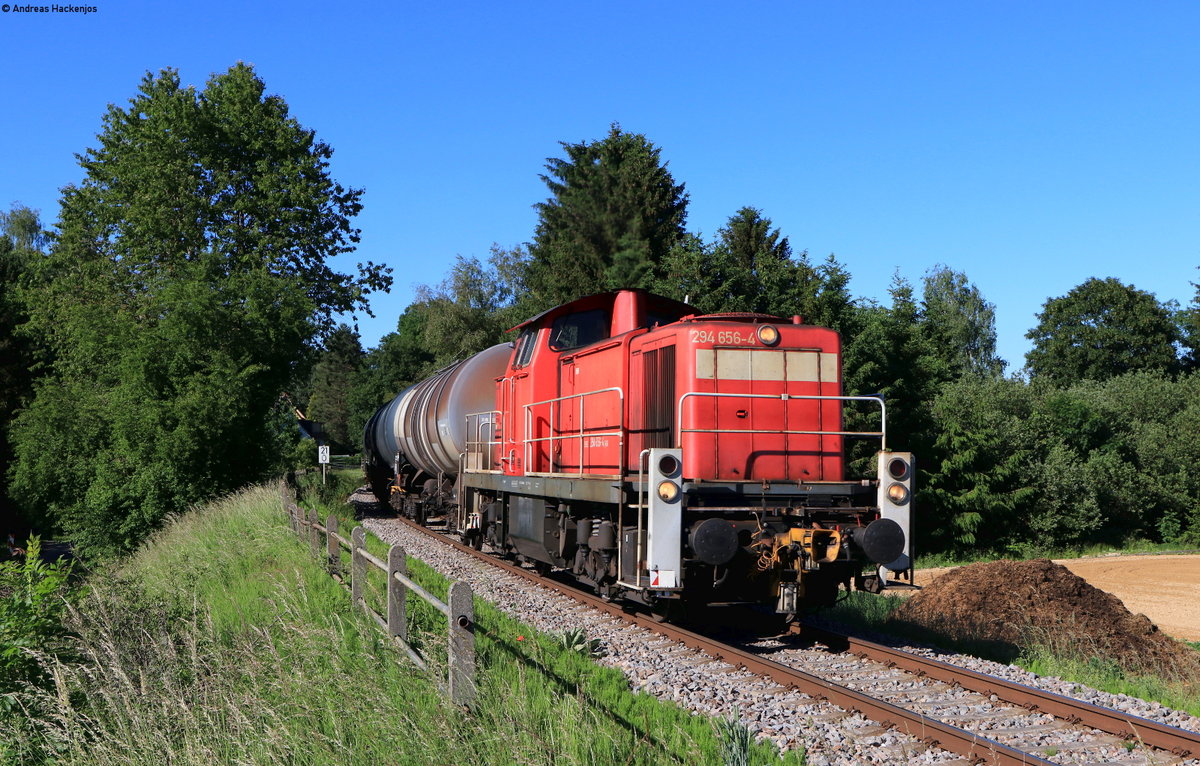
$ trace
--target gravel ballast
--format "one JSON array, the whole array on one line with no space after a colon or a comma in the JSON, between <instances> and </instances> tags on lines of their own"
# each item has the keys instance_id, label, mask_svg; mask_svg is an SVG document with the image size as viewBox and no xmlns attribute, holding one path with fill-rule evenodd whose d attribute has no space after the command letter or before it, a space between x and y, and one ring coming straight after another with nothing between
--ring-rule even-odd
<instances>
[{"instance_id":1,"label":"gravel ballast","mask_svg":"<svg viewBox=\"0 0 1200 766\"><path fill-rule=\"evenodd\" d=\"M590 639L599 639L607 654L596 661L622 670L634 691L674 702L698 715L739 718L757 737L769 739L782 749L804 748L807 762L818 766L861 764L961 763L959 756L927 746L915 738L744 671L637 626L629 624L465 555L391 519L365 518L361 524L387 544L395 544L449 578L467 581L476 595L543 633L558 634L569 628L583 627ZM961 690L905 688L912 682L897 676L889 689L887 671L865 673L859 660L812 649L789 648L776 640L758 642L759 648L772 650L770 659L851 685L854 678L864 679L864 692L906 696L934 695L959 703L968 714L991 704ZM950 655L925 647L902 647L915 653L933 655L941 661L1112 708L1178 727L1200 732L1200 719L1145 701L1084 688L1057 678L1042 678L1017 668L962 655ZM1049 726L1049 720L1022 711L1010 718L997 718L994 713L979 715L979 733L1033 725ZM1054 756L1041 756L1061 763L1077 763L1069 749L1058 745ZM1135 763L1121 747L1112 748L1111 762ZM356 504L374 503L374 497L363 491L350 498ZM1087 739L1087 730L1080 730L1079 739ZM1188 761L1189 766L1200 766L1200 761Z\"/></svg>"}]
</instances>

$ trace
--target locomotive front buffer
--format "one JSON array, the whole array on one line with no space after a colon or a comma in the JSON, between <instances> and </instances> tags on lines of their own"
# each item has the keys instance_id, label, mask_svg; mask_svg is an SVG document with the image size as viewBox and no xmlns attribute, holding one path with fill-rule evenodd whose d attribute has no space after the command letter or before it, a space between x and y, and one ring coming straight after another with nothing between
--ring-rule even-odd
<instances>
[{"instance_id":1,"label":"locomotive front buffer","mask_svg":"<svg viewBox=\"0 0 1200 766\"><path fill-rule=\"evenodd\" d=\"M774 604L777 614L796 614L802 607L834 603L839 586L878 592L899 579L911 581L911 535L914 459L911 452L880 451L876 456L878 479L855 482L829 482L818 484L708 482L685 478L683 449L656 448L643 451L637 486L638 527L627 529L618 552L623 579L616 585L646 603L693 598L712 603L753 601Z\"/></svg>"}]
</instances>

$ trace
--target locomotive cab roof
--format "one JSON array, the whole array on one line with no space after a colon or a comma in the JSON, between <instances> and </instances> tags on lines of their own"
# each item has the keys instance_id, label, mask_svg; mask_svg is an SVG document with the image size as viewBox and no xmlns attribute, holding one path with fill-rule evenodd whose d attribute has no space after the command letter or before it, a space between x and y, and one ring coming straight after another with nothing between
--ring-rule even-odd
<instances>
[{"instance_id":1,"label":"locomotive cab roof","mask_svg":"<svg viewBox=\"0 0 1200 766\"><path fill-rule=\"evenodd\" d=\"M530 328L547 324L562 316L598 309L609 309L614 319L611 336L632 330L677 321L686 316L697 314L697 310L688 304L641 289L624 289L588 295L546 310L509 329L508 332L523 331Z\"/></svg>"}]
</instances>

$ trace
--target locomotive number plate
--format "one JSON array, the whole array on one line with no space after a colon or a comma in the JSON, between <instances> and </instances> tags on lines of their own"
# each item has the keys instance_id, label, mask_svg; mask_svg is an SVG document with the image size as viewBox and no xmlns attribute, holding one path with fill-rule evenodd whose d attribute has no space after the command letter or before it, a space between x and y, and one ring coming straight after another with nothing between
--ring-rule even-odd
<instances>
[{"instance_id":1,"label":"locomotive number plate","mask_svg":"<svg viewBox=\"0 0 1200 766\"><path fill-rule=\"evenodd\" d=\"M714 343L728 345L755 344L755 334L751 332L733 331L717 331L694 329L690 331L690 343Z\"/></svg>"}]
</instances>

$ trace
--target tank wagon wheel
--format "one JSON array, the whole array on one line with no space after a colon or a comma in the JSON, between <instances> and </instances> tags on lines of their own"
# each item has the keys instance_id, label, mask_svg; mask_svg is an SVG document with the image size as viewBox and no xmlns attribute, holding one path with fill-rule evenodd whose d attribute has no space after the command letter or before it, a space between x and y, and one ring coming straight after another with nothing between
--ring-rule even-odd
<instances>
[{"instance_id":1,"label":"tank wagon wheel","mask_svg":"<svg viewBox=\"0 0 1200 766\"><path fill-rule=\"evenodd\" d=\"M463 544L469 546L477 551L482 551L484 539L482 529L474 528L463 531L461 537Z\"/></svg>"}]
</instances>

